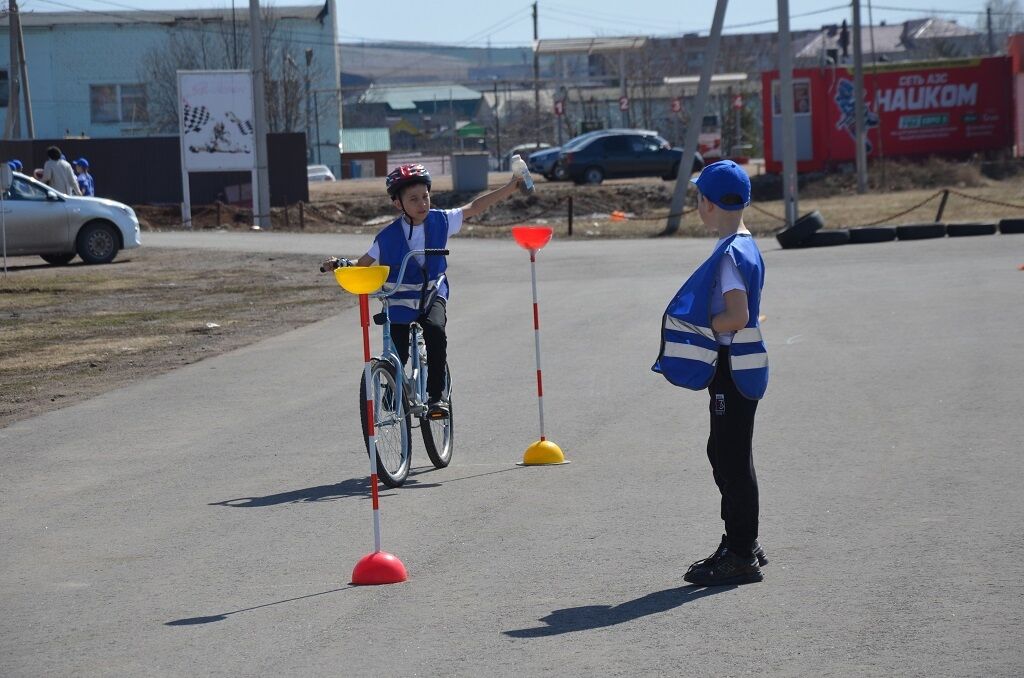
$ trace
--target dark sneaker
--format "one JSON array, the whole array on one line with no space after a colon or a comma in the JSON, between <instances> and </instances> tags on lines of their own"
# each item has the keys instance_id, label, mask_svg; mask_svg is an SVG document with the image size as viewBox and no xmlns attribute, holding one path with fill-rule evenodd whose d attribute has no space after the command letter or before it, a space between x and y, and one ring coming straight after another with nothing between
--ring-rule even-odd
<instances>
[{"instance_id":1,"label":"dark sneaker","mask_svg":"<svg viewBox=\"0 0 1024 678\"><path fill-rule=\"evenodd\" d=\"M756 556L752 555L748 558L744 558L726 549L718 559L708 567L688 571L684 576L684 580L690 583L701 586L716 586L739 585L763 581L763 574L759 568Z\"/></svg>"},{"instance_id":2,"label":"dark sneaker","mask_svg":"<svg viewBox=\"0 0 1024 678\"><path fill-rule=\"evenodd\" d=\"M706 558L696 561L690 565L688 571L692 571L696 569L705 569L709 567L722 556L726 549L726 536L723 534L720 544L714 553ZM765 566L769 562L765 552L759 541L755 539L752 550L753 554L757 557L759 566Z\"/></svg>"},{"instance_id":3,"label":"dark sneaker","mask_svg":"<svg viewBox=\"0 0 1024 678\"><path fill-rule=\"evenodd\" d=\"M431 419L445 419L449 417L450 413L450 407L447 401L442 399L438 400L430 400L428 403L427 417Z\"/></svg>"}]
</instances>

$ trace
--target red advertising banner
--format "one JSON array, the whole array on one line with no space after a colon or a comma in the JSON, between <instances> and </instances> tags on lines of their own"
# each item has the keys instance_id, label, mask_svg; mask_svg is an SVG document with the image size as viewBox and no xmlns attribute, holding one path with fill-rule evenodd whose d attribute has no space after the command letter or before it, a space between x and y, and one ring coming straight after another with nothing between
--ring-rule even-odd
<instances>
[{"instance_id":1,"label":"red advertising banner","mask_svg":"<svg viewBox=\"0 0 1024 678\"><path fill-rule=\"evenodd\" d=\"M889 64L865 68L864 79L868 157L940 155L961 156L980 151L1010 147L1014 144L1013 83L1010 57ZM799 171L814 171L836 164L854 161L854 76L851 68L795 69L794 74L794 103ZM781 138L772 132L781 121L777 72L762 74L766 165L768 171L781 171L781 152L773 148Z\"/></svg>"}]
</instances>

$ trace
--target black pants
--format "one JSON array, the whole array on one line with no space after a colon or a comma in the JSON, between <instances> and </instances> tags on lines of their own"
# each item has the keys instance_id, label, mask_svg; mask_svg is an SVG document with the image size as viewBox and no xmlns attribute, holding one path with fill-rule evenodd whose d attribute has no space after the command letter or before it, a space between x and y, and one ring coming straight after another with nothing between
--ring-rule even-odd
<instances>
[{"instance_id":1,"label":"black pants","mask_svg":"<svg viewBox=\"0 0 1024 678\"><path fill-rule=\"evenodd\" d=\"M758 401L746 398L736 389L729 366L729 347L719 347L718 361L715 375L709 388L710 402L710 434L707 447L707 453L712 467L714 479L721 493L721 516L725 524L727 547L739 555L749 556L758 531L759 494L752 456L752 441L755 415Z\"/></svg>"},{"instance_id":2,"label":"black pants","mask_svg":"<svg viewBox=\"0 0 1024 678\"><path fill-rule=\"evenodd\" d=\"M446 302L442 297L436 296L429 309L415 321L422 327L427 353L427 383L428 399L433 400L440 399L443 394L447 356L446 319ZM409 325L393 323L391 327L392 340L404 365L409 359Z\"/></svg>"}]
</instances>

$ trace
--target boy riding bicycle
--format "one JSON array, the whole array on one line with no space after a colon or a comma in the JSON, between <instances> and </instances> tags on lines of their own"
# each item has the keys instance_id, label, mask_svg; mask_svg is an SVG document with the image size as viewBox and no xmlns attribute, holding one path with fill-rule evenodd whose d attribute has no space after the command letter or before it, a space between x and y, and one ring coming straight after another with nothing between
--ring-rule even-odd
<instances>
[{"instance_id":1,"label":"boy riding bicycle","mask_svg":"<svg viewBox=\"0 0 1024 678\"><path fill-rule=\"evenodd\" d=\"M446 305L449 293L445 257L414 255L417 265L408 265L403 280L397 280L403 257L413 250L446 248L448 238L459 232L465 219L473 218L512 195L523 181L521 176L514 176L505 186L480 196L462 207L450 210L430 209L431 176L422 164L406 164L396 168L386 177L386 190L394 205L401 213L400 217L379 232L369 250L355 262L331 256L320 267L327 270L349 265L370 266L377 262L390 267L387 284L400 286L389 306L389 318L392 324L392 340L404 365L409 358L409 323L416 322L422 328L427 351L428 417L436 419L448 418L450 410L443 397L447 358Z\"/></svg>"}]
</instances>

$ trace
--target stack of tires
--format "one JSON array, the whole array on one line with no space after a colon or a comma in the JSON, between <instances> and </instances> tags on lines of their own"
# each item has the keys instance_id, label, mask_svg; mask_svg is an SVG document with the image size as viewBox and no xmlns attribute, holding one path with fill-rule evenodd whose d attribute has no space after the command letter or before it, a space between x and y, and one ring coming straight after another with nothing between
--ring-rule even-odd
<instances>
[{"instance_id":1,"label":"stack of tires","mask_svg":"<svg viewBox=\"0 0 1024 678\"><path fill-rule=\"evenodd\" d=\"M998 222L988 221L949 223L925 223L894 226L876 226L845 229L822 230L825 221L817 210L800 217L792 226L778 233L776 237L783 249L830 246L836 245L886 242L896 240L917 240L946 237L960 237L1001 233L1024 233L1024 219L1004 219Z\"/></svg>"}]
</instances>

